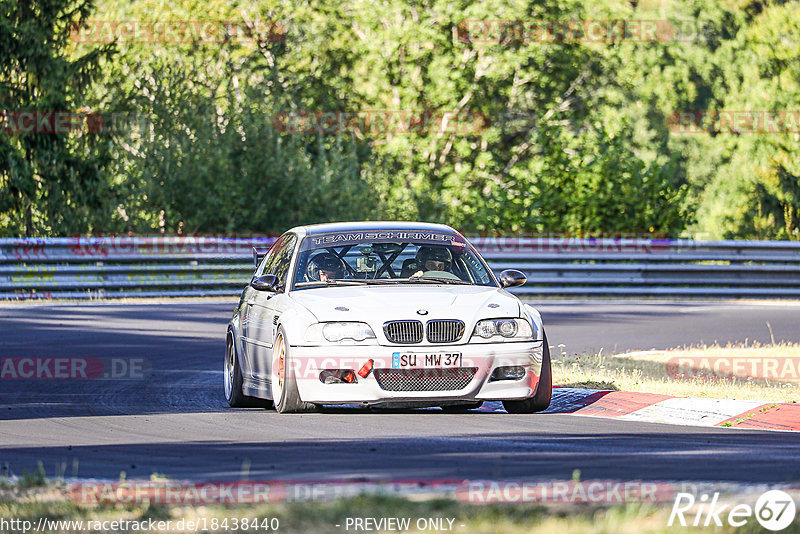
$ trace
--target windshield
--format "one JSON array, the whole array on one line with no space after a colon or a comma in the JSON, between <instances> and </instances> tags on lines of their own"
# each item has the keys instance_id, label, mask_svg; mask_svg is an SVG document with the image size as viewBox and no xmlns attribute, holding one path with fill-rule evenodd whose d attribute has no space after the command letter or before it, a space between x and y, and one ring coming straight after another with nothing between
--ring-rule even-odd
<instances>
[{"instance_id":1,"label":"windshield","mask_svg":"<svg viewBox=\"0 0 800 534\"><path fill-rule=\"evenodd\" d=\"M486 264L470 244L458 235L427 232L399 231L375 232L370 231L312 235L304 238L296 266L294 289L342 285L362 285L426 283L495 286L497 285Z\"/></svg>"}]
</instances>

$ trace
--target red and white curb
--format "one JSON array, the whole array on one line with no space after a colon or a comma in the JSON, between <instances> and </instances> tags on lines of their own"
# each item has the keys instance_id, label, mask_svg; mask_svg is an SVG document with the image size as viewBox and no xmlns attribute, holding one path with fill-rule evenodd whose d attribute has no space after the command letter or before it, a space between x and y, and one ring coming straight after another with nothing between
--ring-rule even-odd
<instances>
[{"instance_id":1,"label":"red and white curb","mask_svg":"<svg viewBox=\"0 0 800 534\"><path fill-rule=\"evenodd\" d=\"M544 413L567 413L577 415L612 418L645 422L663 423L687 426L720 427L788 431L800 431L800 404L770 403L759 401L677 397L648 393L568 388L554 388L551 405ZM500 403L487 403L482 407L483 411L502 411Z\"/></svg>"},{"instance_id":2,"label":"red and white curb","mask_svg":"<svg viewBox=\"0 0 800 534\"><path fill-rule=\"evenodd\" d=\"M607 417L638 421L709 427L718 426L737 428L800 431L800 405L758 401L676 397L655 394L619 391L603 391L583 389L554 388L553 401L548 413L572 413L578 415Z\"/></svg>"}]
</instances>

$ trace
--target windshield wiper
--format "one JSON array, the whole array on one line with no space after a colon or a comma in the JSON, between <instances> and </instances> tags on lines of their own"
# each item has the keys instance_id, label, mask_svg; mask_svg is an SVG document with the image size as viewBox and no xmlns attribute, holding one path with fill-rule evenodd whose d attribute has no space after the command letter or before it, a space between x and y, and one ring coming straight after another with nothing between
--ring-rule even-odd
<instances>
[{"instance_id":1,"label":"windshield wiper","mask_svg":"<svg viewBox=\"0 0 800 534\"><path fill-rule=\"evenodd\" d=\"M301 282L295 284L295 287L300 288L318 286L335 286L342 285L340 286L355 285L363 285L367 284L367 280L351 279L344 280L342 279L332 279L334 280L320 281Z\"/></svg>"},{"instance_id":2,"label":"windshield wiper","mask_svg":"<svg viewBox=\"0 0 800 534\"><path fill-rule=\"evenodd\" d=\"M470 285L474 285L472 283L464 280L447 278L441 277L430 277L428 276L416 277L412 277L401 279L395 279L396 281L401 282L409 282L416 283L423 282L441 284Z\"/></svg>"}]
</instances>

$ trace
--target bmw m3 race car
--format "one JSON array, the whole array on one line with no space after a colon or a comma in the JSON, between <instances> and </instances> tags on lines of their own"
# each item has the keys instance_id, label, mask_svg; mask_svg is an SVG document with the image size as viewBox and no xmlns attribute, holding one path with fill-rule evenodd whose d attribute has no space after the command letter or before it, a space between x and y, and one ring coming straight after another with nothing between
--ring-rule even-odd
<instances>
[{"instance_id":1,"label":"bmw m3 race car","mask_svg":"<svg viewBox=\"0 0 800 534\"><path fill-rule=\"evenodd\" d=\"M355 222L297 227L286 232L266 251L253 249L257 267L228 324L224 376L225 396L231 406L261 405L270 400L279 413L311 411L322 405L353 405L395 407L441 407L447 411L463 411L479 407L485 400L499 400L511 413L532 413L548 408L552 391L550 353L539 312L505 290L527 282L520 271L505 270L497 278L473 246L460 233L445 225L390 222Z\"/></svg>"}]
</instances>

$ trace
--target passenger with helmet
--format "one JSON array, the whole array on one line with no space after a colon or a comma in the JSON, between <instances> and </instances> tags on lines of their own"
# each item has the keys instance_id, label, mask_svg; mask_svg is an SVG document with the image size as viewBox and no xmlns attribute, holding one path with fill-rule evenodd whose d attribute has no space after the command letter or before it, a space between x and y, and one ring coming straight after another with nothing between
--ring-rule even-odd
<instances>
[{"instance_id":1,"label":"passenger with helmet","mask_svg":"<svg viewBox=\"0 0 800 534\"><path fill-rule=\"evenodd\" d=\"M346 268L342 259L335 254L328 252L321 252L313 257L309 262L306 271L308 281L321 281L326 282L330 280L341 279L345 277Z\"/></svg>"}]
</instances>

